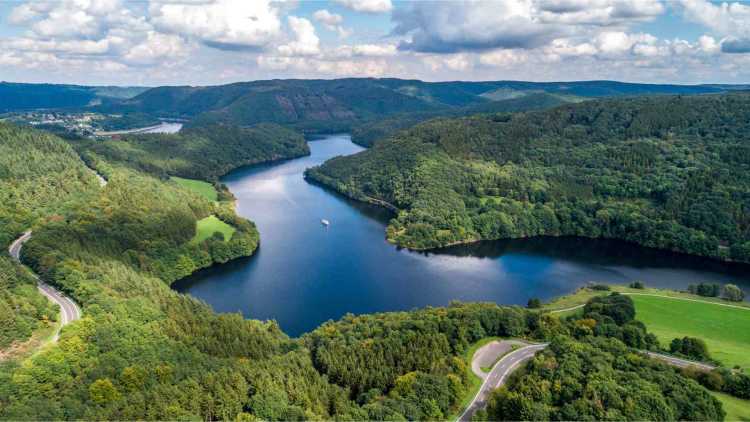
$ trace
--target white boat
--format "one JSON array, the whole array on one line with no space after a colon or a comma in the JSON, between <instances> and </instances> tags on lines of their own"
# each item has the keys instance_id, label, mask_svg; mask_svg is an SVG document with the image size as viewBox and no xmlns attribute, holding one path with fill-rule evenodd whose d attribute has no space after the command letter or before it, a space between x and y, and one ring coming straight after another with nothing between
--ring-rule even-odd
<instances>
[{"instance_id":1,"label":"white boat","mask_svg":"<svg viewBox=\"0 0 750 422\"><path fill-rule=\"evenodd\" d=\"M329 226L330 224L329 220L323 219L321 220L321 224L325 226Z\"/></svg>"}]
</instances>

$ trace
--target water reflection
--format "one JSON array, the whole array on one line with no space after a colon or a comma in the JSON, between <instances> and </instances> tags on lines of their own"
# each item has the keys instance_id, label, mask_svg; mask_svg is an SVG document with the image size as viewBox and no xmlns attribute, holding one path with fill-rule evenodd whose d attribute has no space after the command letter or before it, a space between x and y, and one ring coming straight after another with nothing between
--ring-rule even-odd
<instances>
[{"instance_id":1,"label":"water reflection","mask_svg":"<svg viewBox=\"0 0 750 422\"><path fill-rule=\"evenodd\" d=\"M246 317L276 320L289 335L298 335L329 319L336 319L348 312L363 313L446 305L452 300L489 301L505 304L525 304L530 297L547 299L570 292L589 282L627 283L638 279L654 287L684 288L690 283L705 281L735 283L750 291L750 267L729 264L644 248L617 241L570 238L542 238L485 242L420 253L399 249L385 241L385 225L392 216L386 209L350 200L303 179L303 170L335 156L352 154L362 150L345 135L334 135L310 143L311 156L276 164L236 170L223 179L238 199L238 213L256 222L261 234L261 247L255 255L202 271L178 283L175 288L204 300L220 312L242 312ZM327 230L319 224L322 217L332 222Z\"/></svg>"}]
</instances>

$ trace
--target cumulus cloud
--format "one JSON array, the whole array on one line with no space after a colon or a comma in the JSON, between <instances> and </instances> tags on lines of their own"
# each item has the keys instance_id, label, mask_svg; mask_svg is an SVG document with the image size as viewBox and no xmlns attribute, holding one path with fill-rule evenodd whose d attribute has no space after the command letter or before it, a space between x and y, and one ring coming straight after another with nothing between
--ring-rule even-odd
<instances>
[{"instance_id":1,"label":"cumulus cloud","mask_svg":"<svg viewBox=\"0 0 750 422\"><path fill-rule=\"evenodd\" d=\"M320 23L328 30L337 32L341 38L347 38L352 32L341 25L343 22L343 18L341 15L329 12L327 9L321 9L313 13L313 17L316 21Z\"/></svg>"},{"instance_id":2,"label":"cumulus cloud","mask_svg":"<svg viewBox=\"0 0 750 422\"><path fill-rule=\"evenodd\" d=\"M750 5L739 2L731 2L713 3L706 0L679 0L676 4L682 11L683 15L689 20L698 23L711 29L720 35L737 37L750 36Z\"/></svg>"},{"instance_id":3,"label":"cumulus cloud","mask_svg":"<svg viewBox=\"0 0 750 422\"><path fill-rule=\"evenodd\" d=\"M536 0L535 7L541 21L559 23L572 24L610 25L651 20L665 12L665 6L658 0L638 0L634 1L626 0Z\"/></svg>"},{"instance_id":4,"label":"cumulus cloud","mask_svg":"<svg viewBox=\"0 0 750 422\"><path fill-rule=\"evenodd\" d=\"M457 2L418 2L403 10L394 11L393 19L396 23L395 34L404 35L411 34L411 40L405 41L400 45L401 49L421 52L448 53L475 50L486 50L500 47L505 48L530 48L539 46L564 33L564 27L558 25L541 23L534 15L533 3L528 0L508 0L504 1L479 1L468 4Z\"/></svg>"},{"instance_id":5,"label":"cumulus cloud","mask_svg":"<svg viewBox=\"0 0 750 422\"><path fill-rule=\"evenodd\" d=\"M349 9L360 12L369 13L385 13L390 12L393 8L391 0L335 0L336 3Z\"/></svg>"},{"instance_id":6,"label":"cumulus cloud","mask_svg":"<svg viewBox=\"0 0 750 422\"><path fill-rule=\"evenodd\" d=\"M281 22L278 9L272 5L271 0L214 0L205 1L154 3L149 8L152 24L161 31L193 38L211 47L230 50L243 49L259 49L267 46L281 36Z\"/></svg>"},{"instance_id":7,"label":"cumulus cloud","mask_svg":"<svg viewBox=\"0 0 750 422\"><path fill-rule=\"evenodd\" d=\"M288 23L294 35L294 39L288 43L278 47L279 53L286 56L303 55L313 55L320 52L320 41L311 22L307 19L293 16L288 16Z\"/></svg>"}]
</instances>

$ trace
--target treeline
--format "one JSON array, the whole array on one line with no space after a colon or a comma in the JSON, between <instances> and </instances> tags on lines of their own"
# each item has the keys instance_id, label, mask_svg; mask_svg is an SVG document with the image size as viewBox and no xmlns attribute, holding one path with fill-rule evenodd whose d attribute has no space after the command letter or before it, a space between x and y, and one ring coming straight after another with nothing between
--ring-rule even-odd
<instances>
[{"instance_id":1,"label":"treeline","mask_svg":"<svg viewBox=\"0 0 750 422\"><path fill-rule=\"evenodd\" d=\"M308 172L309 176L357 199L376 198L393 204L402 210L388 227L388 239L415 250L483 239L513 238L543 235L618 238L646 246L750 263L750 151L746 138L750 128L750 95L741 93L722 95L661 97L590 101L542 111L510 115L481 116L459 119L438 119L417 126L358 155L333 159Z\"/></svg>"},{"instance_id":2,"label":"treeline","mask_svg":"<svg viewBox=\"0 0 750 422\"><path fill-rule=\"evenodd\" d=\"M127 166L139 171L162 177L171 176L179 176L188 178L213 180L240 166L297 157L309 154L309 149L303 137L296 132L271 124L260 124L249 128L224 125L214 125L185 129L176 134L161 134L127 135L121 138L102 141L90 140L76 141L72 143L87 161L99 159Z\"/></svg>"}]
</instances>

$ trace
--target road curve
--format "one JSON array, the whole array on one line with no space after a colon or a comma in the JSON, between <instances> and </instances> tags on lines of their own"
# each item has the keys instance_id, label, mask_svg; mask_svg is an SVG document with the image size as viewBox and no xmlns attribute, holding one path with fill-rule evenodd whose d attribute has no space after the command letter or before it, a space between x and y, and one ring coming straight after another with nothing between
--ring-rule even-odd
<instances>
[{"instance_id":1,"label":"road curve","mask_svg":"<svg viewBox=\"0 0 750 422\"><path fill-rule=\"evenodd\" d=\"M81 315L80 309L76 303L55 288L43 282L37 275L32 273L37 280L39 291L51 301L57 304L60 308L61 323L54 335L53 342L58 341L60 329L64 326L75 320L80 319ZM20 263L20 255L23 244L31 238L31 231L28 231L12 243L9 248L9 252L12 257Z\"/></svg>"},{"instance_id":2,"label":"road curve","mask_svg":"<svg viewBox=\"0 0 750 422\"><path fill-rule=\"evenodd\" d=\"M474 413L487 405L487 401L491 392L503 385L508 375L514 371L520 364L530 359L538 352L546 348L548 344L535 344L520 348L506 355L498 361L484 380L482 385L470 404L459 417L457 421L462 422L470 421ZM663 354L647 351L643 351L647 356L654 359L660 360L672 366L680 368L694 367L699 370L706 371L716 370L716 366L694 361L686 360Z\"/></svg>"},{"instance_id":3,"label":"road curve","mask_svg":"<svg viewBox=\"0 0 750 422\"><path fill-rule=\"evenodd\" d=\"M479 390L469 405L459 417L458 420L462 422L469 421L476 411L486 406L490 394L493 390L498 388L503 385L508 375L514 371L520 364L532 358L538 352L547 347L547 344L537 344L523 347L509 353L498 361L484 380Z\"/></svg>"}]
</instances>

